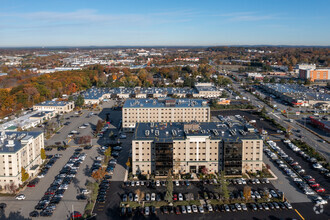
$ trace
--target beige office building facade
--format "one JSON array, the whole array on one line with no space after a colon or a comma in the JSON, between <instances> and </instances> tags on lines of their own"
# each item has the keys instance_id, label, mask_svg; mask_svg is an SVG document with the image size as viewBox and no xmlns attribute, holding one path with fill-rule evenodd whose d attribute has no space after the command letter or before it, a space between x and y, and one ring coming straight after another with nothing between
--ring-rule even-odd
<instances>
[{"instance_id":1,"label":"beige office building facade","mask_svg":"<svg viewBox=\"0 0 330 220\"><path fill-rule=\"evenodd\" d=\"M66 113L73 111L73 110L75 106L73 101L47 101L40 103L33 106L34 111L35 110L44 111L53 111L57 114L61 114Z\"/></svg>"},{"instance_id":2,"label":"beige office building facade","mask_svg":"<svg viewBox=\"0 0 330 220\"><path fill-rule=\"evenodd\" d=\"M122 122L124 131L134 131L136 123L149 122L189 122L193 121L202 122L210 122L210 108L208 105L207 101L199 99L162 99L158 100L154 99L140 99L138 100L130 99L125 102L123 107L122 114Z\"/></svg>"},{"instance_id":3,"label":"beige office building facade","mask_svg":"<svg viewBox=\"0 0 330 220\"><path fill-rule=\"evenodd\" d=\"M255 172L262 169L262 156L263 142L261 138L257 133L251 132L243 125L228 129L225 124L212 122L190 123L175 123L141 123L137 125L132 142L132 164L133 174L153 174L161 176L167 175L168 170L173 170L174 173L198 173L207 171L209 173L217 173L224 170L227 175L240 175L246 172Z\"/></svg>"},{"instance_id":4,"label":"beige office building facade","mask_svg":"<svg viewBox=\"0 0 330 220\"><path fill-rule=\"evenodd\" d=\"M0 185L2 189L3 189L12 184L17 186L22 184L22 179L21 172L22 166L26 171L30 177L36 176L40 166L43 161L41 158L41 149L44 148L44 136L43 132L6 132L2 131L0 138Z\"/></svg>"}]
</instances>

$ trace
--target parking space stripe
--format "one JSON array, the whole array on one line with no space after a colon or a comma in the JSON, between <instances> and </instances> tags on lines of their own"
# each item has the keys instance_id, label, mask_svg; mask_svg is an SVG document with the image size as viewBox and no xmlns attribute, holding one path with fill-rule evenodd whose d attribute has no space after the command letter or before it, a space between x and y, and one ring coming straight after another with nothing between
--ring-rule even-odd
<instances>
[{"instance_id":1,"label":"parking space stripe","mask_svg":"<svg viewBox=\"0 0 330 220\"><path fill-rule=\"evenodd\" d=\"M301 214L296 210L298 209L295 209L295 212L300 216L302 220L305 220Z\"/></svg>"}]
</instances>

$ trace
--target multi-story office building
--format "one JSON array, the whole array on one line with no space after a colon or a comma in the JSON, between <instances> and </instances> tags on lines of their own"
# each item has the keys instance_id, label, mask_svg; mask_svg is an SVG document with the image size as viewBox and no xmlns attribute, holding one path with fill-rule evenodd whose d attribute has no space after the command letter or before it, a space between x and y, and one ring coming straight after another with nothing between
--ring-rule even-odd
<instances>
[{"instance_id":1,"label":"multi-story office building","mask_svg":"<svg viewBox=\"0 0 330 220\"><path fill-rule=\"evenodd\" d=\"M125 102L123 107L122 114L122 122L124 131L132 131L135 129L136 123L145 122L189 122L193 121L202 122L210 122L210 108L205 100L191 99L164 99L160 100L148 99L144 99L134 100L130 99Z\"/></svg>"},{"instance_id":2,"label":"multi-story office building","mask_svg":"<svg viewBox=\"0 0 330 220\"><path fill-rule=\"evenodd\" d=\"M71 112L74 108L75 106L73 101L44 101L44 102L34 105L33 108L34 110L45 111L53 111L57 114L58 113L66 113Z\"/></svg>"},{"instance_id":3,"label":"multi-story office building","mask_svg":"<svg viewBox=\"0 0 330 220\"><path fill-rule=\"evenodd\" d=\"M0 186L5 188L5 186L13 183L16 185L22 184L21 169L24 168L30 177L36 175L38 171L39 165L42 164L41 153L41 149L44 148L44 136L43 132L6 132L2 131L0 138Z\"/></svg>"},{"instance_id":4,"label":"multi-story office building","mask_svg":"<svg viewBox=\"0 0 330 220\"><path fill-rule=\"evenodd\" d=\"M325 81L330 80L330 69L317 69L313 68L315 69L299 69L299 78L304 80L308 79L312 82L317 81Z\"/></svg>"},{"instance_id":5,"label":"multi-story office building","mask_svg":"<svg viewBox=\"0 0 330 220\"><path fill-rule=\"evenodd\" d=\"M209 173L215 173L224 170L227 175L240 175L245 172L254 172L262 169L263 145L263 141L252 126L248 124L230 121L222 122L181 123L177 122L169 123L138 123L134 135L132 142L132 166L133 174L147 174L166 175L170 169L175 173L198 173L205 167Z\"/></svg>"}]
</instances>

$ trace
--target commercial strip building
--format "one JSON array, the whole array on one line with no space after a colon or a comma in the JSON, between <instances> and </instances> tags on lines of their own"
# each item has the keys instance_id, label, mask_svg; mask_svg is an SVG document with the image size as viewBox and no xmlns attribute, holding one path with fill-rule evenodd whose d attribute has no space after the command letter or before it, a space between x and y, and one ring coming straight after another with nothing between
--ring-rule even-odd
<instances>
[{"instance_id":1,"label":"commercial strip building","mask_svg":"<svg viewBox=\"0 0 330 220\"><path fill-rule=\"evenodd\" d=\"M268 92L295 106L299 106L318 107L327 109L330 108L330 94L325 93L321 93L307 88L301 85L295 84L263 84L260 86Z\"/></svg>"},{"instance_id":2,"label":"commercial strip building","mask_svg":"<svg viewBox=\"0 0 330 220\"><path fill-rule=\"evenodd\" d=\"M169 170L173 170L174 173L200 173L205 167L209 173L216 173L224 170L227 175L240 175L246 172L255 172L262 169L263 151L263 140L249 124L243 124L228 121L219 123L214 122L186 123L175 122L171 123L138 123L134 135L132 142L132 170L133 174L154 174L158 176L163 176L167 175Z\"/></svg>"},{"instance_id":3,"label":"commercial strip building","mask_svg":"<svg viewBox=\"0 0 330 220\"><path fill-rule=\"evenodd\" d=\"M10 132L2 131L0 138L0 185L3 189L6 185L13 184L18 185L22 184L21 177L21 169L24 168L29 175L31 177L36 175L38 171L39 166L43 162L40 155L41 153L41 149L44 148L44 136L43 132Z\"/></svg>"},{"instance_id":4,"label":"commercial strip building","mask_svg":"<svg viewBox=\"0 0 330 220\"><path fill-rule=\"evenodd\" d=\"M135 129L136 123L145 122L189 122L193 121L202 122L210 122L210 108L206 100L196 99L171 99L165 98L167 99L129 99L125 101L122 111L122 123L124 131L132 131Z\"/></svg>"},{"instance_id":5,"label":"commercial strip building","mask_svg":"<svg viewBox=\"0 0 330 220\"><path fill-rule=\"evenodd\" d=\"M44 102L34 105L33 108L34 110L45 111L53 111L56 113L54 114L59 114L71 112L74 108L75 106L73 101L44 101Z\"/></svg>"},{"instance_id":6,"label":"commercial strip building","mask_svg":"<svg viewBox=\"0 0 330 220\"><path fill-rule=\"evenodd\" d=\"M322 117L316 117L312 116L311 118L310 116L310 120L311 124L315 125L317 127L327 133L330 134L330 117L325 116L321 118Z\"/></svg>"},{"instance_id":7,"label":"commercial strip building","mask_svg":"<svg viewBox=\"0 0 330 220\"><path fill-rule=\"evenodd\" d=\"M55 113L54 111L33 111L31 112L27 112L21 116L12 120L6 122L2 124L0 124L0 130L15 130L19 129L26 130L35 127L40 124L47 120L49 120L57 115Z\"/></svg>"}]
</instances>

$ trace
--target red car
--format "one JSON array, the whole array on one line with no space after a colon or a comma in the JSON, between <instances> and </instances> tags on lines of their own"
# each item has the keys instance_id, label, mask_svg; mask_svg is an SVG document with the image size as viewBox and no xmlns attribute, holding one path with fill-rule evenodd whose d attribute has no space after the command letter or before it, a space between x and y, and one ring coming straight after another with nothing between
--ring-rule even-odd
<instances>
[{"instance_id":1,"label":"red car","mask_svg":"<svg viewBox=\"0 0 330 220\"><path fill-rule=\"evenodd\" d=\"M314 183L310 183L310 187L315 188L320 186L321 185L315 182Z\"/></svg>"},{"instance_id":2,"label":"red car","mask_svg":"<svg viewBox=\"0 0 330 220\"><path fill-rule=\"evenodd\" d=\"M289 165L293 166L297 166L299 163L297 162L293 162Z\"/></svg>"},{"instance_id":3,"label":"red car","mask_svg":"<svg viewBox=\"0 0 330 220\"><path fill-rule=\"evenodd\" d=\"M178 194L174 194L173 197L173 201L177 201L178 200L177 195Z\"/></svg>"},{"instance_id":4,"label":"red car","mask_svg":"<svg viewBox=\"0 0 330 220\"><path fill-rule=\"evenodd\" d=\"M82 214L80 212L76 211L75 211L71 214L71 218L81 218L82 216Z\"/></svg>"},{"instance_id":5,"label":"red car","mask_svg":"<svg viewBox=\"0 0 330 220\"><path fill-rule=\"evenodd\" d=\"M317 188L314 190L317 192L325 192L325 189L321 187Z\"/></svg>"},{"instance_id":6,"label":"red car","mask_svg":"<svg viewBox=\"0 0 330 220\"><path fill-rule=\"evenodd\" d=\"M35 187L37 185L34 183L30 183L26 186L29 187Z\"/></svg>"}]
</instances>

